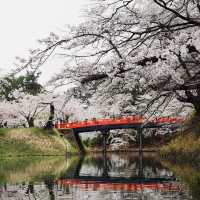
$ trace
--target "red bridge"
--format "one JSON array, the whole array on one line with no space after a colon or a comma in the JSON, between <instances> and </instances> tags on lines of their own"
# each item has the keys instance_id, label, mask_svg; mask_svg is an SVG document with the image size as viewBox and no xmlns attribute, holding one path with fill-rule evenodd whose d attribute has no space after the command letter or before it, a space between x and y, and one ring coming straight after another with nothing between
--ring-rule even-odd
<instances>
[{"instance_id":1,"label":"red bridge","mask_svg":"<svg viewBox=\"0 0 200 200\"><path fill-rule=\"evenodd\" d=\"M106 152L106 139L110 130L119 129L133 129L137 130L139 136L140 146L140 152L142 149L142 130L145 128L153 128L168 127L175 128L179 127L184 120L183 118L179 117L158 117L150 120L140 116L127 116L127 117L108 119L102 119L84 120L86 121L67 123L69 122L63 123L56 123L54 127L58 129L66 135L66 134L65 130L70 129L72 129L76 143L80 153L84 153L85 151L80 138L79 133L85 132L100 131L103 135L103 142L104 152Z\"/></svg>"},{"instance_id":2,"label":"red bridge","mask_svg":"<svg viewBox=\"0 0 200 200\"><path fill-rule=\"evenodd\" d=\"M55 128L60 129L72 129L77 132L81 132L100 131L104 129L107 130L115 129L138 128L142 126L142 128L156 128L168 125L180 125L183 121L184 119L180 117L159 117L149 120L143 117L139 116L130 116L126 117L109 119L99 119L87 120L79 122L65 123L57 123L55 124Z\"/></svg>"}]
</instances>

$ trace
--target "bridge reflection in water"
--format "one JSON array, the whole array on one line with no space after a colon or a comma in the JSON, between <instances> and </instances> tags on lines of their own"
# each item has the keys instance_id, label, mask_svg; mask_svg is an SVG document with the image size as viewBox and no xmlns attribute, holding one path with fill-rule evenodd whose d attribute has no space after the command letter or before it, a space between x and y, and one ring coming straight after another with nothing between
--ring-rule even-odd
<instances>
[{"instance_id":1,"label":"bridge reflection in water","mask_svg":"<svg viewBox=\"0 0 200 200\"><path fill-rule=\"evenodd\" d=\"M170 193L177 193L181 192L181 188L175 182L176 180L173 174L162 168L161 164L153 159L151 155L144 158L142 151L139 156L132 157L128 157L124 154L125 161L123 158L119 158L119 155L113 155L105 157L97 156L93 158L81 157L78 162L74 165L73 170L69 170L65 175L55 182L62 187L67 188L71 187L78 188L82 190L97 191L118 191L133 192L141 192L145 190L160 192L165 194ZM87 171L91 166L95 166L96 163L96 170L89 169L94 172L89 174L88 175ZM119 159L114 161L113 160L113 156Z\"/></svg>"},{"instance_id":2,"label":"bridge reflection in water","mask_svg":"<svg viewBox=\"0 0 200 200\"><path fill-rule=\"evenodd\" d=\"M25 167L20 166L20 169L16 168L11 173L10 169L14 167L12 161L9 168L8 164L3 172L0 166L1 178L6 175L5 180L0 182L0 199L6 200L21 199L25 200L36 199L53 199L88 200L127 200L134 199L151 200L156 199L175 200L179 199L184 200L191 200L188 191L183 187L183 183L177 181L172 172L163 166L157 158L155 154L150 153L146 153L138 155L138 153L120 154L113 154L108 153L104 158L101 153L83 157L73 156L66 158L66 160L62 157L60 162L58 157L55 158L58 160L47 162L38 162L38 165L33 165ZM51 159L47 158L48 161Z\"/></svg>"}]
</instances>

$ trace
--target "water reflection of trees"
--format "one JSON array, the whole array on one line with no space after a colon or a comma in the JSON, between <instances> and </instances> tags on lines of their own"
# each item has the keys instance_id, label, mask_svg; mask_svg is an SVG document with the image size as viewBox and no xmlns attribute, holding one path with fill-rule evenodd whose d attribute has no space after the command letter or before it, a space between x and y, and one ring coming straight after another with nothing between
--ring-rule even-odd
<instances>
[{"instance_id":1,"label":"water reflection of trees","mask_svg":"<svg viewBox=\"0 0 200 200\"><path fill-rule=\"evenodd\" d=\"M179 199L190 199L185 189L179 191L175 190L170 192L157 190L143 189L133 191L125 190L107 190L97 189L92 190L86 187L84 189L75 185L66 184L66 185L59 184L58 180L66 178L69 176L71 179L76 178L79 176L90 176L95 175L102 176L105 169L105 158L100 154L96 155L83 157L68 157L64 166L68 166L64 170L58 166L62 166L64 164L58 165L59 161L53 162L53 161L45 163L49 165L54 165L54 167L49 166L45 168L51 171L51 173L46 173L42 170L42 175L40 170L35 170L39 173L34 173L34 177L28 179L28 181L24 181L24 176L23 174L21 184L16 184L7 182L6 184L0 186L0 199L24 199L22 200L29 199L48 199L52 200L62 198L62 199L83 200L85 199L90 200L98 200L102 199L107 200L113 199L117 200L138 199L147 199L145 200L160 199L172 200ZM107 170L109 177L127 177L138 178L139 169L141 168L141 159L138 155L116 154L107 154L106 160ZM173 176L173 174L168 169L164 167L154 155L148 154L143 154L142 165L144 178L160 177ZM199 187L200 179L195 179L195 183L191 183L191 187L193 187L192 195L194 195L196 199L199 199L199 193L197 193ZM52 169L56 169L57 166L61 169L59 174L58 170L53 172ZM28 173L23 168L22 172L18 171L19 174ZM196 177L196 174L192 174L192 171L189 172ZM41 162L37 163L41 165Z\"/></svg>"},{"instance_id":2,"label":"water reflection of trees","mask_svg":"<svg viewBox=\"0 0 200 200\"><path fill-rule=\"evenodd\" d=\"M184 163L179 164L165 161L163 164L165 166L174 172L174 173L183 183L182 187L184 187L185 191L187 188L189 192L193 198L193 200L199 200L200 198L200 172L199 163L194 163L194 162L190 164L182 164Z\"/></svg>"},{"instance_id":3,"label":"water reflection of trees","mask_svg":"<svg viewBox=\"0 0 200 200\"><path fill-rule=\"evenodd\" d=\"M26 193L25 191L25 195L26 195L30 196L28 197L31 198L30 195L33 196L34 199L37 199L35 195L34 184L33 182L29 182L27 188Z\"/></svg>"},{"instance_id":4,"label":"water reflection of trees","mask_svg":"<svg viewBox=\"0 0 200 200\"><path fill-rule=\"evenodd\" d=\"M25 181L23 182L29 182L37 180L43 180L46 176L48 177L53 175L54 177L58 177L60 174L66 170L67 166L66 158L64 157L50 157L52 156L44 157L40 157L34 156L36 157L27 157L9 158L1 159L0 162L0 185L4 184L5 183L13 183Z\"/></svg>"},{"instance_id":5,"label":"water reflection of trees","mask_svg":"<svg viewBox=\"0 0 200 200\"><path fill-rule=\"evenodd\" d=\"M48 181L48 179L44 181L45 184L48 190L49 194L50 200L55 200L54 187L54 180L49 179Z\"/></svg>"},{"instance_id":6,"label":"water reflection of trees","mask_svg":"<svg viewBox=\"0 0 200 200\"><path fill-rule=\"evenodd\" d=\"M27 157L13 158L15 159L10 158L4 159L0 161L0 199L7 199L5 200L12 199L44 199L48 196L50 199L54 199L54 186L53 184L55 179L59 177L67 168L66 158L62 157L53 157L47 156L49 157ZM46 187L44 188L40 185L45 185L46 183Z\"/></svg>"},{"instance_id":7,"label":"water reflection of trees","mask_svg":"<svg viewBox=\"0 0 200 200\"><path fill-rule=\"evenodd\" d=\"M164 175L168 176L172 174L167 172L165 168L163 168L159 161L159 160L154 159L157 158L153 155L149 154L145 154L143 155L142 164L140 157L137 155L117 154L108 154L106 160L106 166L108 173L108 175L112 177L112 176L119 177L117 176L132 177L137 177L140 172L139 171L142 167L144 177L161 177L159 176ZM92 155L94 156L87 157L85 158L80 171L80 174L84 175L88 173L89 170L89 174L97 176L101 176L105 168L105 164L103 156L99 155Z\"/></svg>"}]
</instances>

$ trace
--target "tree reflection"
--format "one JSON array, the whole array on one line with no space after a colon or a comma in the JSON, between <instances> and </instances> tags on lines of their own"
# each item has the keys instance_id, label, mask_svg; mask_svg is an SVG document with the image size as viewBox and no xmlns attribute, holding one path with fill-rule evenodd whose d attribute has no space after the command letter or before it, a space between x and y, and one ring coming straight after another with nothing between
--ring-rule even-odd
<instances>
[{"instance_id":1,"label":"tree reflection","mask_svg":"<svg viewBox=\"0 0 200 200\"><path fill-rule=\"evenodd\" d=\"M200 198L200 172L199 167L197 162L195 166L195 163L187 164L181 164L173 163L168 161L166 162L167 161L163 162L163 165L167 167L174 172L174 174L182 180L184 185L186 186L184 187L189 189L189 193L192 195L193 199L194 200L199 200Z\"/></svg>"},{"instance_id":2,"label":"tree reflection","mask_svg":"<svg viewBox=\"0 0 200 200\"><path fill-rule=\"evenodd\" d=\"M50 200L55 200L54 187L54 181L50 179L48 179L44 181L45 184L48 190L50 198Z\"/></svg>"},{"instance_id":3,"label":"tree reflection","mask_svg":"<svg viewBox=\"0 0 200 200\"><path fill-rule=\"evenodd\" d=\"M194 199L196 200L200 199L200 194L199 190L200 182L200 176L199 172L188 167L186 168L182 166L173 169L174 164L171 166L163 167L163 166L154 154L145 154L140 155L132 153L132 155L128 154L111 154L107 153L106 157L101 154L95 154L83 157L75 156L67 157L66 161L66 165L58 165L60 162L52 162L55 168L44 166L48 171L53 168L52 173L41 173L41 169L36 173L35 171L36 176L31 176L31 180L21 182L21 184L7 183L1 186L0 191L0 199L7 199L12 196L13 199L47 199L54 200L60 198L65 199L80 200L102 200L100 199L108 200L113 199L117 200L138 199L143 199L147 200L156 199L162 199L171 200L180 199L187 200L191 199L187 191L182 187L182 183L176 182L174 178L174 175L168 168L172 169L187 184ZM14 177L14 172L9 180ZM56 167L62 166L56 171ZM21 171L22 177L25 177ZM41 168L31 168L32 169L39 169ZM43 169L42 172L46 172Z\"/></svg>"},{"instance_id":4,"label":"tree reflection","mask_svg":"<svg viewBox=\"0 0 200 200\"><path fill-rule=\"evenodd\" d=\"M29 196L29 200L30 199L30 195L36 200L37 199L35 195L34 184L34 182L29 182L28 187L27 185L27 189L25 193L25 194Z\"/></svg>"}]
</instances>

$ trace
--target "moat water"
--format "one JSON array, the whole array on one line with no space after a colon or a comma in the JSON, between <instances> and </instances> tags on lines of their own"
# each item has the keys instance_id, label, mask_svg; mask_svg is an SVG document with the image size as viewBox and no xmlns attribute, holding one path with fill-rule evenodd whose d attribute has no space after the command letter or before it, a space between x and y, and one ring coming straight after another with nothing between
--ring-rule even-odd
<instances>
[{"instance_id":1,"label":"moat water","mask_svg":"<svg viewBox=\"0 0 200 200\"><path fill-rule=\"evenodd\" d=\"M191 164L183 165L173 164L163 160L161 161L155 154L149 153L140 154L134 153L128 153L118 154L109 154L105 157L100 154L95 154L91 156L80 157L76 156L60 157L23 157L16 159L9 158L0 160L0 200L46 200L52 200L56 199L61 200L119 200L187 200L200 200L200 168Z\"/></svg>"}]
</instances>

